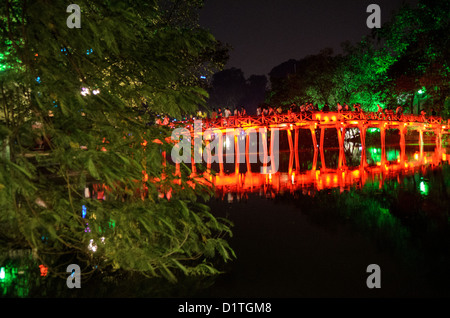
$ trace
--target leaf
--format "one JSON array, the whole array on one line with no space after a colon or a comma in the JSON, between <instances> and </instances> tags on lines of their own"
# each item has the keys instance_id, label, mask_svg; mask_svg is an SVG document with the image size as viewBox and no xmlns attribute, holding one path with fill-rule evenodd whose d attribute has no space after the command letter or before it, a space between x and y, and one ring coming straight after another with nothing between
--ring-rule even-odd
<instances>
[{"instance_id":1,"label":"leaf","mask_svg":"<svg viewBox=\"0 0 450 318\"><path fill-rule=\"evenodd\" d=\"M92 177L96 178L94 179L99 179L100 177L98 172L92 160L92 158L89 158L87 164L87 168Z\"/></svg>"},{"instance_id":2,"label":"leaf","mask_svg":"<svg viewBox=\"0 0 450 318\"><path fill-rule=\"evenodd\" d=\"M12 162L9 162L12 166L21 172L29 178L32 179L32 176L29 171L28 171L23 167Z\"/></svg>"},{"instance_id":3,"label":"leaf","mask_svg":"<svg viewBox=\"0 0 450 318\"><path fill-rule=\"evenodd\" d=\"M170 281L174 283L177 282L177 279L175 275L170 270L165 263L161 263L162 271L163 276L167 278Z\"/></svg>"}]
</instances>

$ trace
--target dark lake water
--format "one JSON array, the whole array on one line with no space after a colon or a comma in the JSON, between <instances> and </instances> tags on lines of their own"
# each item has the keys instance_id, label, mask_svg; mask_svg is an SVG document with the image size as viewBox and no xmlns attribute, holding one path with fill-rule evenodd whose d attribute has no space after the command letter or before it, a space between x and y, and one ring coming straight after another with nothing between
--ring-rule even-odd
<instances>
[{"instance_id":1,"label":"dark lake water","mask_svg":"<svg viewBox=\"0 0 450 318\"><path fill-rule=\"evenodd\" d=\"M174 285L164 281L127 277L115 283L93 279L85 283L79 291L68 290L63 278L42 284L39 269L26 267L31 261L26 258L0 258L0 293L7 297L215 297L421 297L450 297L450 220L449 216L450 190L450 166L447 154L450 149L435 149L434 145L426 145L421 153L418 145L406 145L406 159L400 161L400 148L395 144L386 147L386 161L381 165L381 149L376 144L367 148L367 167L360 167L360 148L356 145L346 145L346 171L339 170L339 149L332 147L324 148L326 170L318 159L316 171L311 171L314 152L306 146L299 151L300 171L290 171L290 155L287 151L280 154L280 170L274 175L247 174L245 163L239 166L239 174L235 175L235 164L225 165L224 176L216 176L217 195L208 203L215 216L227 218L234 223L233 234L229 241L237 256L234 261L219 265L225 274L210 278L187 278ZM371 274L366 272L368 264L378 264L381 270L381 288L371 289L366 286L366 279Z\"/></svg>"}]
</instances>

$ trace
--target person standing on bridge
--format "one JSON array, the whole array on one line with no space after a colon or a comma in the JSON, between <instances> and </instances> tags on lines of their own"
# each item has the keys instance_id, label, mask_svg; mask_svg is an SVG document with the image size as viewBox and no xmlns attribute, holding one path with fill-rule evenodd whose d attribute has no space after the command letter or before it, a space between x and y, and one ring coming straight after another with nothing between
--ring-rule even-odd
<instances>
[{"instance_id":1,"label":"person standing on bridge","mask_svg":"<svg viewBox=\"0 0 450 318\"><path fill-rule=\"evenodd\" d=\"M283 110L282 109L281 104L277 109L277 113L280 114L281 114Z\"/></svg>"},{"instance_id":2,"label":"person standing on bridge","mask_svg":"<svg viewBox=\"0 0 450 318\"><path fill-rule=\"evenodd\" d=\"M396 109L396 115L401 115L403 113L403 109L402 106L398 105L398 107Z\"/></svg>"},{"instance_id":3,"label":"person standing on bridge","mask_svg":"<svg viewBox=\"0 0 450 318\"><path fill-rule=\"evenodd\" d=\"M421 120L424 121L425 121L426 112L423 108L421 111Z\"/></svg>"},{"instance_id":4,"label":"person standing on bridge","mask_svg":"<svg viewBox=\"0 0 450 318\"><path fill-rule=\"evenodd\" d=\"M262 110L260 105L259 104L256 110L256 115L259 116L262 114Z\"/></svg>"},{"instance_id":5,"label":"person standing on bridge","mask_svg":"<svg viewBox=\"0 0 450 318\"><path fill-rule=\"evenodd\" d=\"M212 111L210 118L212 119L216 119L217 117L217 113L215 108L213 108Z\"/></svg>"},{"instance_id":6,"label":"person standing on bridge","mask_svg":"<svg viewBox=\"0 0 450 318\"><path fill-rule=\"evenodd\" d=\"M382 107L378 104L377 105L377 115L379 119L381 115L382 117L384 112Z\"/></svg>"},{"instance_id":7,"label":"person standing on bridge","mask_svg":"<svg viewBox=\"0 0 450 318\"><path fill-rule=\"evenodd\" d=\"M219 119L220 118L222 117L222 111L220 107L218 109L218 115L217 113Z\"/></svg>"},{"instance_id":8,"label":"person standing on bridge","mask_svg":"<svg viewBox=\"0 0 450 318\"><path fill-rule=\"evenodd\" d=\"M236 118L237 116L238 118L239 114L237 107L236 107L233 112L233 114Z\"/></svg>"},{"instance_id":9,"label":"person standing on bridge","mask_svg":"<svg viewBox=\"0 0 450 318\"><path fill-rule=\"evenodd\" d=\"M231 111L230 111L229 107L226 107L225 111L224 112L224 117L227 118L231 115Z\"/></svg>"},{"instance_id":10,"label":"person standing on bridge","mask_svg":"<svg viewBox=\"0 0 450 318\"><path fill-rule=\"evenodd\" d=\"M240 114L242 117L247 116L247 114L245 108L242 106L241 105L241 110Z\"/></svg>"},{"instance_id":11,"label":"person standing on bridge","mask_svg":"<svg viewBox=\"0 0 450 318\"><path fill-rule=\"evenodd\" d=\"M337 105L337 111L340 112L342 111L342 106L339 102Z\"/></svg>"}]
</instances>

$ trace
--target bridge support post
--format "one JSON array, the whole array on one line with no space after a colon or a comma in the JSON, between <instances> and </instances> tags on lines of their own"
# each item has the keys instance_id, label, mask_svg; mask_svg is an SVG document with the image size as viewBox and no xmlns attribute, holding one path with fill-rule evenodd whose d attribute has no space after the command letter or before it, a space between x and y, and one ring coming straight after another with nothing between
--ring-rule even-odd
<instances>
[{"instance_id":1,"label":"bridge support post","mask_svg":"<svg viewBox=\"0 0 450 318\"><path fill-rule=\"evenodd\" d=\"M407 129L404 125L399 128L400 140L400 147L401 151L400 156L400 160L403 164L406 159L405 144L406 146L405 137L407 131Z\"/></svg>"},{"instance_id":2,"label":"bridge support post","mask_svg":"<svg viewBox=\"0 0 450 318\"><path fill-rule=\"evenodd\" d=\"M223 140L223 133L219 133L221 134L218 134L219 138L219 147L218 151L219 167L220 175L222 175L224 174L223 157L223 145L224 147Z\"/></svg>"},{"instance_id":3,"label":"bridge support post","mask_svg":"<svg viewBox=\"0 0 450 318\"><path fill-rule=\"evenodd\" d=\"M359 127L360 133L361 149L362 147L361 156L361 166L364 167L367 165L366 156L366 142L365 144L366 138L366 129L367 129L365 125L360 125Z\"/></svg>"},{"instance_id":4,"label":"bridge support post","mask_svg":"<svg viewBox=\"0 0 450 318\"><path fill-rule=\"evenodd\" d=\"M274 149L275 143L274 132L276 128L271 128L270 146L270 158L272 170L271 173L275 173L275 153Z\"/></svg>"},{"instance_id":5,"label":"bridge support post","mask_svg":"<svg viewBox=\"0 0 450 318\"><path fill-rule=\"evenodd\" d=\"M298 128L295 128L295 133L294 144L295 142L294 149L296 171L299 172L300 170L299 160L298 147L298 142L299 132Z\"/></svg>"},{"instance_id":6,"label":"bridge support post","mask_svg":"<svg viewBox=\"0 0 450 318\"><path fill-rule=\"evenodd\" d=\"M324 153L324 136L325 128L323 127L321 127L320 130L321 131L320 136L320 142L319 149L320 147L321 165L321 169L326 169L326 165Z\"/></svg>"},{"instance_id":7,"label":"bridge support post","mask_svg":"<svg viewBox=\"0 0 450 318\"><path fill-rule=\"evenodd\" d=\"M317 167L317 166L318 148L316 135L315 132L315 125L310 125L310 128L312 139L314 151L313 163L312 170L315 171Z\"/></svg>"},{"instance_id":8,"label":"bridge support post","mask_svg":"<svg viewBox=\"0 0 450 318\"><path fill-rule=\"evenodd\" d=\"M288 127L287 132L288 140L290 151L289 167L288 172L289 170L289 175L290 175L293 169L294 151L293 147L292 134L290 129Z\"/></svg>"},{"instance_id":9,"label":"bridge support post","mask_svg":"<svg viewBox=\"0 0 450 318\"><path fill-rule=\"evenodd\" d=\"M381 157L381 165L383 166L386 162L386 157L385 140L385 126L383 125L380 126L381 145L381 152L382 150Z\"/></svg>"},{"instance_id":10,"label":"bridge support post","mask_svg":"<svg viewBox=\"0 0 450 318\"><path fill-rule=\"evenodd\" d=\"M342 127L336 126L337 131L339 146L339 158L338 167L339 169L346 165L346 161L345 157L344 146L345 137L346 129L345 127ZM341 129L341 128L342 128L342 132Z\"/></svg>"},{"instance_id":11,"label":"bridge support post","mask_svg":"<svg viewBox=\"0 0 450 318\"><path fill-rule=\"evenodd\" d=\"M240 162L240 153L239 142L238 137L239 139L239 132L237 135L235 132L234 136L234 140L235 156L235 173L236 175L239 174Z\"/></svg>"},{"instance_id":12,"label":"bridge support post","mask_svg":"<svg viewBox=\"0 0 450 318\"><path fill-rule=\"evenodd\" d=\"M265 170L264 171L268 170L267 169L267 159L268 155L267 142L267 130L265 129L264 131L260 131L261 136L260 141L261 141L261 145L259 147L259 151L262 145L263 148L263 166Z\"/></svg>"},{"instance_id":13,"label":"bridge support post","mask_svg":"<svg viewBox=\"0 0 450 318\"><path fill-rule=\"evenodd\" d=\"M436 148L442 148L442 136L441 129L440 127L435 130L435 140Z\"/></svg>"},{"instance_id":14,"label":"bridge support post","mask_svg":"<svg viewBox=\"0 0 450 318\"><path fill-rule=\"evenodd\" d=\"M212 161L211 157L211 153L210 146L211 148L210 142L212 141L208 140L205 140L205 150L207 153L207 174L210 174L211 172L211 161Z\"/></svg>"},{"instance_id":15,"label":"bridge support post","mask_svg":"<svg viewBox=\"0 0 450 318\"><path fill-rule=\"evenodd\" d=\"M245 154L246 152L246 157L247 173L251 173L250 154L249 156L250 142L250 130L247 130L246 133L246 149Z\"/></svg>"}]
</instances>

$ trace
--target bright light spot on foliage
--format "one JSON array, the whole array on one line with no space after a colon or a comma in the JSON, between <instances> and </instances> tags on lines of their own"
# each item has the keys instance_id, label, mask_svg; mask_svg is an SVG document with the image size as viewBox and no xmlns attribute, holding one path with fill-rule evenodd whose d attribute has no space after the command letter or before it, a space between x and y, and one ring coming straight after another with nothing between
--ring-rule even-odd
<instances>
[{"instance_id":1,"label":"bright light spot on foliage","mask_svg":"<svg viewBox=\"0 0 450 318\"><path fill-rule=\"evenodd\" d=\"M89 94L90 94L90 92L88 88L84 88L84 86L81 91L81 95L86 96Z\"/></svg>"},{"instance_id":2,"label":"bright light spot on foliage","mask_svg":"<svg viewBox=\"0 0 450 318\"><path fill-rule=\"evenodd\" d=\"M1 267L0 270L0 279L3 279L1 280L5 279L6 276L5 267Z\"/></svg>"},{"instance_id":3,"label":"bright light spot on foliage","mask_svg":"<svg viewBox=\"0 0 450 318\"><path fill-rule=\"evenodd\" d=\"M92 252L96 252L97 249L97 245L94 243L93 239L91 239L89 245L88 244L88 249L92 251Z\"/></svg>"},{"instance_id":4,"label":"bright light spot on foliage","mask_svg":"<svg viewBox=\"0 0 450 318\"><path fill-rule=\"evenodd\" d=\"M40 264L42 265L39 265L41 276L43 276L43 277L47 276L48 272L48 267L45 267L47 266Z\"/></svg>"},{"instance_id":5,"label":"bright light spot on foliage","mask_svg":"<svg viewBox=\"0 0 450 318\"><path fill-rule=\"evenodd\" d=\"M419 94L423 94L423 90L419 90L418 93Z\"/></svg>"},{"instance_id":6,"label":"bright light spot on foliage","mask_svg":"<svg viewBox=\"0 0 450 318\"><path fill-rule=\"evenodd\" d=\"M369 133L371 133L380 132L380 128L368 128L367 131Z\"/></svg>"},{"instance_id":7,"label":"bright light spot on foliage","mask_svg":"<svg viewBox=\"0 0 450 318\"><path fill-rule=\"evenodd\" d=\"M429 187L427 183L426 182L422 180L419 185L420 193L423 195L428 195L429 191Z\"/></svg>"},{"instance_id":8,"label":"bright light spot on foliage","mask_svg":"<svg viewBox=\"0 0 450 318\"><path fill-rule=\"evenodd\" d=\"M94 89L92 93L95 95L99 94L100 92L100 90L98 89L95 90Z\"/></svg>"},{"instance_id":9,"label":"bright light spot on foliage","mask_svg":"<svg viewBox=\"0 0 450 318\"><path fill-rule=\"evenodd\" d=\"M82 217L85 218L87 211L87 209L85 205L83 205L82 208Z\"/></svg>"}]
</instances>

